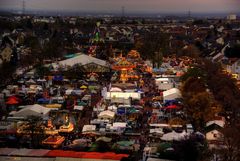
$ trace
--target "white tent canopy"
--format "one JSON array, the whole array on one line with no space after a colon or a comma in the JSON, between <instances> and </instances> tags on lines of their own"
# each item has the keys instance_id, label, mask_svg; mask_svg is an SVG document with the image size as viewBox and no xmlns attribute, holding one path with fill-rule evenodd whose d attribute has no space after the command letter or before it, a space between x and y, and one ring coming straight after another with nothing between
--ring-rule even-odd
<instances>
[{"instance_id":1,"label":"white tent canopy","mask_svg":"<svg viewBox=\"0 0 240 161\"><path fill-rule=\"evenodd\" d=\"M84 125L82 131L83 132L94 132L96 129L96 125Z\"/></svg>"},{"instance_id":2,"label":"white tent canopy","mask_svg":"<svg viewBox=\"0 0 240 161\"><path fill-rule=\"evenodd\" d=\"M186 137L190 135L190 134L185 131L181 132L183 133L178 133L174 131L171 132L166 134L164 134L161 138L161 140L167 141L171 141L174 140L178 141L185 138Z\"/></svg>"},{"instance_id":3,"label":"white tent canopy","mask_svg":"<svg viewBox=\"0 0 240 161\"><path fill-rule=\"evenodd\" d=\"M75 104L74 109L74 110L78 110L82 111L84 108L84 106L76 106Z\"/></svg>"},{"instance_id":4,"label":"white tent canopy","mask_svg":"<svg viewBox=\"0 0 240 161\"><path fill-rule=\"evenodd\" d=\"M164 101L169 100L173 100L179 98L181 98L181 94L180 90L176 88L173 88L169 90L163 92L163 99Z\"/></svg>"},{"instance_id":5,"label":"white tent canopy","mask_svg":"<svg viewBox=\"0 0 240 161\"><path fill-rule=\"evenodd\" d=\"M122 92L122 89L121 89L117 87L112 87L110 90L110 92Z\"/></svg>"},{"instance_id":6,"label":"white tent canopy","mask_svg":"<svg viewBox=\"0 0 240 161\"><path fill-rule=\"evenodd\" d=\"M141 94L137 92L107 92L105 100L106 99L116 99L114 98L119 99L127 99L131 98L133 99L140 100L141 98Z\"/></svg>"},{"instance_id":7,"label":"white tent canopy","mask_svg":"<svg viewBox=\"0 0 240 161\"><path fill-rule=\"evenodd\" d=\"M165 78L160 77L162 78L156 78L155 81L158 82L170 82L170 79L168 78L163 77Z\"/></svg>"},{"instance_id":8,"label":"white tent canopy","mask_svg":"<svg viewBox=\"0 0 240 161\"><path fill-rule=\"evenodd\" d=\"M36 84L36 82L32 79L28 79L30 80L26 81L26 83L31 84Z\"/></svg>"},{"instance_id":9,"label":"white tent canopy","mask_svg":"<svg viewBox=\"0 0 240 161\"><path fill-rule=\"evenodd\" d=\"M154 134L152 133L157 134L163 135L164 133L162 128L153 128L155 129L150 129L150 134Z\"/></svg>"},{"instance_id":10,"label":"white tent canopy","mask_svg":"<svg viewBox=\"0 0 240 161\"><path fill-rule=\"evenodd\" d=\"M113 119L115 115L115 112L114 112L107 110L106 111L100 112L98 116L99 119Z\"/></svg>"},{"instance_id":11,"label":"white tent canopy","mask_svg":"<svg viewBox=\"0 0 240 161\"><path fill-rule=\"evenodd\" d=\"M4 89L1 93L5 94L6 96L10 96L11 93L10 90Z\"/></svg>"},{"instance_id":12,"label":"white tent canopy","mask_svg":"<svg viewBox=\"0 0 240 161\"><path fill-rule=\"evenodd\" d=\"M52 108L50 109L45 107L38 104L33 104L35 105L28 105L24 108L18 111L13 114L14 117L23 117L25 118L29 116L46 116L52 109Z\"/></svg>"},{"instance_id":13,"label":"white tent canopy","mask_svg":"<svg viewBox=\"0 0 240 161\"><path fill-rule=\"evenodd\" d=\"M44 79L39 79L41 78L37 79L37 82L46 82L46 79L42 78Z\"/></svg>"},{"instance_id":14,"label":"white tent canopy","mask_svg":"<svg viewBox=\"0 0 240 161\"><path fill-rule=\"evenodd\" d=\"M79 53L79 55L75 57L60 61L57 63L61 66L69 66L71 67L77 64L84 65L92 63L98 64L98 65L107 67L108 66L106 61L95 58L81 53ZM54 66L57 64L51 64Z\"/></svg>"},{"instance_id":15,"label":"white tent canopy","mask_svg":"<svg viewBox=\"0 0 240 161\"><path fill-rule=\"evenodd\" d=\"M114 128L125 128L127 124L128 123L122 122L114 122L113 125Z\"/></svg>"},{"instance_id":16,"label":"white tent canopy","mask_svg":"<svg viewBox=\"0 0 240 161\"><path fill-rule=\"evenodd\" d=\"M114 105L109 106L108 107L107 106L108 110L114 111L117 110L117 107Z\"/></svg>"}]
</instances>

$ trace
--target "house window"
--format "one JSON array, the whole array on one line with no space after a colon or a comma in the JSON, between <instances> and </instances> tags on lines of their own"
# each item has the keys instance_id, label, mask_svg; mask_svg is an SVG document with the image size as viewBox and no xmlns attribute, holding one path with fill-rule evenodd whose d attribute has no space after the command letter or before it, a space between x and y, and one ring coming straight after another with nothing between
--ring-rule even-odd
<instances>
[{"instance_id":1,"label":"house window","mask_svg":"<svg viewBox=\"0 0 240 161\"><path fill-rule=\"evenodd\" d=\"M217 134L213 134L213 137L216 138L217 138Z\"/></svg>"}]
</instances>

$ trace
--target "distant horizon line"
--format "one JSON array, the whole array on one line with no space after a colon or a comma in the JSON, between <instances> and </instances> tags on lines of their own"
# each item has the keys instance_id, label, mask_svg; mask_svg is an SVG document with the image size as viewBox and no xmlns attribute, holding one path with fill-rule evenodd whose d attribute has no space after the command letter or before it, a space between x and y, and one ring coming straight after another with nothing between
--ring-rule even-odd
<instances>
[{"instance_id":1,"label":"distant horizon line","mask_svg":"<svg viewBox=\"0 0 240 161\"><path fill-rule=\"evenodd\" d=\"M46 14L52 15L50 14L57 15L74 15L99 15L99 14L103 15L103 14L107 15L122 16L122 13L119 11L109 11L111 12L103 11L81 11L61 10L62 11L54 10L47 10L33 9L32 9L25 10L25 13L30 14L39 14L48 15ZM178 11L174 12L158 11L155 12L151 11L136 11L126 12L125 11L124 16L132 16L134 15L139 16L137 15L146 16L177 16L181 17L184 16L188 16L189 10L187 11ZM240 12L230 12L226 11L212 12L199 12L191 11L190 9L191 15L192 16L211 16L209 17L215 16L219 16L221 17L226 16L230 14L235 14L238 16L240 16ZM0 8L0 11L3 12L13 13L17 14L21 14L22 10L20 9L10 9Z\"/></svg>"}]
</instances>

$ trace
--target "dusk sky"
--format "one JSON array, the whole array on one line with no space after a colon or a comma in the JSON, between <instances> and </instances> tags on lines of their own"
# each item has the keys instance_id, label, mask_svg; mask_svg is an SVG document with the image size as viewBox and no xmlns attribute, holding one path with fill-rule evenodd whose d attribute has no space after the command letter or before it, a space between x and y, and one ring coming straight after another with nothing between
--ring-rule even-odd
<instances>
[{"instance_id":1,"label":"dusk sky","mask_svg":"<svg viewBox=\"0 0 240 161\"><path fill-rule=\"evenodd\" d=\"M207 13L224 12L231 13L240 11L240 0L25 0L26 4L26 10L33 9L39 10L68 11L81 11L85 12L89 11L90 12L94 11L99 12L121 12L121 6L125 6L125 13L140 12L150 12L154 13L159 12L165 12L169 13L180 12L185 12L190 9L193 12L209 12ZM0 0L0 9L22 9L22 0Z\"/></svg>"}]
</instances>

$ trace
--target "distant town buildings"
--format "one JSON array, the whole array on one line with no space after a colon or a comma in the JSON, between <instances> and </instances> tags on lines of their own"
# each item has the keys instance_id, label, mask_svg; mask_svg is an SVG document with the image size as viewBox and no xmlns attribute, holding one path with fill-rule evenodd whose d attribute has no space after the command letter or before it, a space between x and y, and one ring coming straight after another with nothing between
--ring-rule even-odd
<instances>
[{"instance_id":1,"label":"distant town buildings","mask_svg":"<svg viewBox=\"0 0 240 161\"><path fill-rule=\"evenodd\" d=\"M227 16L227 19L230 20L236 20L237 19L237 15L235 14L231 14Z\"/></svg>"}]
</instances>

